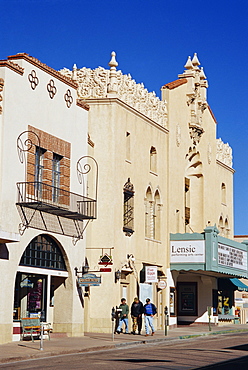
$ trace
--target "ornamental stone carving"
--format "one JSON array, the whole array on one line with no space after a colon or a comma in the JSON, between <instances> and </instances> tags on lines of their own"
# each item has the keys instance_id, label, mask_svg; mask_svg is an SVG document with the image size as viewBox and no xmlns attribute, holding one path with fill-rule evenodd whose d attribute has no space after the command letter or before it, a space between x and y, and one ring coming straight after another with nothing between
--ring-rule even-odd
<instances>
[{"instance_id":1,"label":"ornamental stone carving","mask_svg":"<svg viewBox=\"0 0 248 370\"><path fill-rule=\"evenodd\" d=\"M212 160L212 148L210 143L208 144L207 155L208 163L210 164Z\"/></svg>"},{"instance_id":2,"label":"ornamental stone carving","mask_svg":"<svg viewBox=\"0 0 248 370\"><path fill-rule=\"evenodd\" d=\"M231 167L232 167L232 148L230 147L228 143L224 143L221 138L216 140L217 150L216 155L216 159L228 166Z\"/></svg>"},{"instance_id":3,"label":"ornamental stone carving","mask_svg":"<svg viewBox=\"0 0 248 370\"><path fill-rule=\"evenodd\" d=\"M159 99L154 92L150 92L144 87L143 83L138 83L132 78L130 74L125 75L119 70L115 70L118 64L115 59L115 53L112 51L112 58L109 64L111 69L109 70L99 67L93 70L85 67L78 70L74 64L73 71L66 68L59 71L62 75L70 78L74 81L78 83L78 95L80 99L100 98L113 97L113 96L118 98L138 111L162 126L167 127L167 103Z\"/></svg>"},{"instance_id":4,"label":"ornamental stone carving","mask_svg":"<svg viewBox=\"0 0 248 370\"><path fill-rule=\"evenodd\" d=\"M181 128L179 124L177 124L176 127L176 145L179 147L181 143Z\"/></svg>"},{"instance_id":5,"label":"ornamental stone carving","mask_svg":"<svg viewBox=\"0 0 248 370\"><path fill-rule=\"evenodd\" d=\"M206 98L206 91L208 84L203 68L199 68L200 64L196 53L195 52L193 59L189 56L187 61L185 65L185 70L183 74L179 75L179 78L187 78L188 82L188 90L186 96L186 102L190 109L189 118L189 133L194 145L198 144L204 131L202 127L202 120L203 114L208 105Z\"/></svg>"}]
</instances>

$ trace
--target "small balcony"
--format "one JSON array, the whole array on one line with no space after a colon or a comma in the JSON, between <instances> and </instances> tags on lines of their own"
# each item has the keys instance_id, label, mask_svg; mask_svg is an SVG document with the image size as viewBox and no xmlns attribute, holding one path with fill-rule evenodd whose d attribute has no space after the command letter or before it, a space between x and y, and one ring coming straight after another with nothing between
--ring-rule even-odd
<instances>
[{"instance_id":1,"label":"small balcony","mask_svg":"<svg viewBox=\"0 0 248 370\"><path fill-rule=\"evenodd\" d=\"M65 218L79 221L96 219L96 200L58 188L42 182L17 182L18 195L17 206L20 206L23 211L23 208L27 208L51 214Z\"/></svg>"}]
</instances>

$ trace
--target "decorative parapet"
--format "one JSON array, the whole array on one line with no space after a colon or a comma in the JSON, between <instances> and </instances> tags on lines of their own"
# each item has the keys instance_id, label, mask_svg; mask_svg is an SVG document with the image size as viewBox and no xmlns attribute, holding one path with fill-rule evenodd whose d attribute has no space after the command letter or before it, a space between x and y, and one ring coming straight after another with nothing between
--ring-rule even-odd
<instances>
[{"instance_id":1,"label":"decorative parapet","mask_svg":"<svg viewBox=\"0 0 248 370\"><path fill-rule=\"evenodd\" d=\"M112 70L108 70L102 67L99 67L93 70L85 67L78 69L74 66L72 71L66 68L59 71L62 75L67 77L78 83L78 95L80 99L103 98L110 97L109 92L114 93L116 97L123 101L138 111L162 126L167 127L167 103L159 99L154 92L150 92L144 87L143 83L138 83L132 78L130 74L126 75L121 72L123 71L113 69L113 61L108 65L112 66ZM114 84L113 81L113 74L114 72Z\"/></svg>"},{"instance_id":2,"label":"decorative parapet","mask_svg":"<svg viewBox=\"0 0 248 370\"><path fill-rule=\"evenodd\" d=\"M216 139L216 144L217 148L216 155L216 159L228 166L231 167L232 167L232 149L227 142L226 144L222 141L221 137L220 139Z\"/></svg>"}]
</instances>

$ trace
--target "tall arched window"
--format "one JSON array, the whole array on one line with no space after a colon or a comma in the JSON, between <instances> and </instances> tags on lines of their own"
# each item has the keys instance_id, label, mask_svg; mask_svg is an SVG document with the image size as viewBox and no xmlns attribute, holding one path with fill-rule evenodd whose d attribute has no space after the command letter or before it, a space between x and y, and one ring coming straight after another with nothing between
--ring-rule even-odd
<instances>
[{"instance_id":1,"label":"tall arched window","mask_svg":"<svg viewBox=\"0 0 248 370\"><path fill-rule=\"evenodd\" d=\"M145 203L145 237L151 238L151 219L152 201L152 194L150 186L147 190L146 194Z\"/></svg>"},{"instance_id":2,"label":"tall arched window","mask_svg":"<svg viewBox=\"0 0 248 370\"><path fill-rule=\"evenodd\" d=\"M221 189L221 202L224 204L226 204L226 185L223 183L222 182Z\"/></svg>"},{"instance_id":3,"label":"tall arched window","mask_svg":"<svg viewBox=\"0 0 248 370\"><path fill-rule=\"evenodd\" d=\"M160 232L161 222L161 215L160 217L161 211L161 204L160 195L158 191L158 189L155 193L154 199L153 210L153 238L157 240L160 240L161 236Z\"/></svg>"},{"instance_id":4,"label":"tall arched window","mask_svg":"<svg viewBox=\"0 0 248 370\"><path fill-rule=\"evenodd\" d=\"M223 217L221 216L220 215L218 228L220 232L220 235L223 236L224 230L224 226Z\"/></svg>"},{"instance_id":5,"label":"tall arched window","mask_svg":"<svg viewBox=\"0 0 248 370\"><path fill-rule=\"evenodd\" d=\"M157 155L156 148L152 146L150 150L150 171L155 172L156 174L157 170Z\"/></svg>"}]
</instances>

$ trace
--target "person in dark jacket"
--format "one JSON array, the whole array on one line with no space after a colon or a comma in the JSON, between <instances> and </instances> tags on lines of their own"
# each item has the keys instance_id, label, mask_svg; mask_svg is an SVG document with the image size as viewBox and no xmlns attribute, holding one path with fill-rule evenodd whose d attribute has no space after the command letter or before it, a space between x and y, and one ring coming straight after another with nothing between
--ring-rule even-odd
<instances>
[{"instance_id":1,"label":"person in dark jacket","mask_svg":"<svg viewBox=\"0 0 248 370\"><path fill-rule=\"evenodd\" d=\"M151 302L149 298L146 299L146 303L144 306L144 311L145 325L146 335L144 336L148 336L149 334L149 325L152 331L152 336L154 335L155 331L153 324L153 318L156 313L157 313L157 309L155 305L152 303Z\"/></svg>"},{"instance_id":2,"label":"person in dark jacket","mask_svg":"<svg viewBox=\"0 0 248 370\"><path fill-rule=\"evenodd\" d=\"M137 327L138 329L138 334L141 335L142 323L143 305L141 301L139 301L138 297L135 297L131 307L131 315L133 322L133 330L131 333L135 335L136 333Z\"/></svg>"},{"instance_id":3,"label":"person in dark jacket","mask_svg":"<svg viewBox=\"0 0 248 370\"><path fill-rule=\"evenodd\" d=\"M121 301L121 303L119 307L122 310L120 314L120 319L119 324L117 330L116 330L118 334L120 334L122 325L124 321L125 327L125 334L128 334L128 319L129 307L126 303L126 299L124 298L122 298Z\"/></svg>"}]
</instances>

